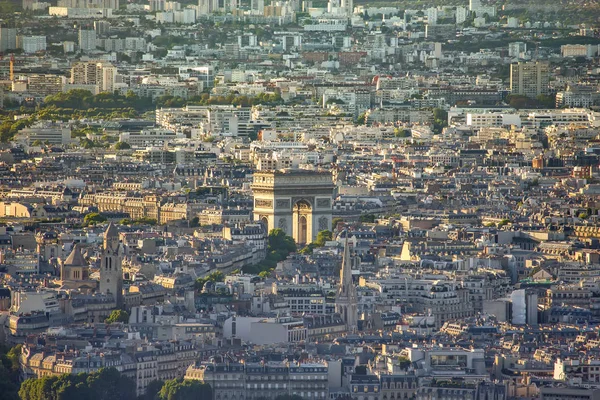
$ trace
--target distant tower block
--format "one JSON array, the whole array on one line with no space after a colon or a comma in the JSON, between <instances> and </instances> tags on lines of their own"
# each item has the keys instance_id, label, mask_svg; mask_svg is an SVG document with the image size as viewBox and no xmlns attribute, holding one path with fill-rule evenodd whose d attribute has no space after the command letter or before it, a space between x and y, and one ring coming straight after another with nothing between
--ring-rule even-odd
<instances>
[{"instance_id":1,"label":"distant tower block","mask_svg":"<svg viewBox=\"0 0 600 400\"><path fill-rule=\"evenodd\" d=\"M254 195L254 220L261 221L266 225L269 231L276 228L280 228L288 235L293 237L298 244L307 244L314 241L319 231L331 229L332 215L332 204L334 188L331 173L297 169L297 170L259 171L254 173L252 188Z\"/></svg>"}]
</instances>

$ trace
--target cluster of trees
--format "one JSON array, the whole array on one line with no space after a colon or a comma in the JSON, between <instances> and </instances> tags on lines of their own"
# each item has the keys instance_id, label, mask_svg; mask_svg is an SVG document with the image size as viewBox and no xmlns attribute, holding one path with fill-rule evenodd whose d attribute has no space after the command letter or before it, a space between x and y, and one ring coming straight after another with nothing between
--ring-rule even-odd
<instances>
[{"instance_id":1,"label":"cluster of trees","mask_svg":"<svg viewBox=\"0 0 600 400\"><path fill-rule=\"evenodd\" d=\"M195 288L198 290L202 290L205 284L210 281L211 282L215 283L216 282L223 282L224 280L224 274L220 271L215 271L210 274L202 278L198 278L195 283Z\"/></svg>"},{"instance_id":2,"label":"cluster of trees","mask_svg":"<svg viewBox=\"0 0 600 400\"><path fill-rule=\"evenodd\" d=\"M109 316L105 321L107 323L114 323L119 322L124 323L128 323L129 319L129 315L126 311L118 309L117 310L113 310Z\"/></svg>"},{"instance_id":3,"label":"cluster of trees","mask_svg":"<svg viewBox=\"0 0 600 400\"><path fill-rule=\"evenodd\" d=\"M374 223L376 219L376 216L373 214L364 214L359 217L359 222L364 223Z\"/></svg>"},{"instance_id":4,"label":"cluster of trees","mask_svg":"<svg viewBox=\"0 0 600 400\"><path fill-rule=\"evenodd\" d=\"M38 379L34 378L28 379L23 382L18 394L21 400L66 400L75 399L98 400L130 400L136 398L136 394L135 383L129 378L123 375L113 367L89 374L65 374L58 376L47 376Z\"/></svg>"},{"instance_id":5,"label":"cluster of trees","mask_svg":"<svg viewBox=\"0 0 600 400\"><path fill-rule=\"evenodd\" d=\"M538 108L555 108L556 103L556 99L555 95L542 95L538 96L534 99L523 95L511 94L506 97L506 102L512 107L516 109L525 109L529 108L533 109Z\"/></svg>"},{"instance_id":6,"label":"cluster of trees","mask_svg":"<svg viewBox=\"0 0 600 400\"><path fill-rule=\"evenodd\" d=\"M92 212L85 215L83 221L83 225L85 226L94 225L108 221L107 220L107 218L96 212Z\"/></svg>"},{"instance_id":7,"label":"cluster of trees","mask_svg":"<svg viewBox=\"0 0 600 400\"><path fill-rule=\"evenodd\" d=\"M394 131L394 136L398 138L406 138L411 137L411 131L408 129L395 128Z\"/></svg>"},{"instance_id":8,"label":"cluster of trees","mask_svg":"<svg viewBox=\"0 0 600 400\"><path fill-rule=\"evenodd\" d=\"M277 228L270 231L268 237L267 258L257 265L247 266L243 268L243 273L258 274L261 276L265 276L275 269L278 262L285 260L290 253L296 252L297 248L296 244L293 238L286 235L282 229Z\"/></svg>"},{"instance_id":9,"label":"cluster of trees","mask_svg":"<svg viewBox=\"0 0 600 400\"><path fill-rule=\"evenodd\" d=\"M114 93L105 92L94 95L89 91L80 89L74 89L67 92L48 96L44 99L44 106L29 118L14 121L9 114L0 124L0 142L7 142L13 139L15 134L20 130L31 125L36 120L42 120L65 121L74 119L95 118L111 119L120 118L135 118L146 112L151 111L158 107L182 107L188 104L193 105L230 105L248 107L256 105L275 105L282 104L283 100L279 93L261 93L253 97L233 93L226 96L211 96L207 93L187 99L166 95L153 99L140 97L130 91L125 95ZM84 148L92 148L97 147L106 148L110 146L109 140L90 140L85 138L87 133L98 133L90 129L84 128L73 130L72 137L81 137L81 143ZM120 142L115 145L115 149L120 150L129 148L127 143Z\"/></svg>"},{"instance_id":10,"label":"cluster of trees","mask_svg":"<svg viewBox=\"0 0 600 400\"><path fill-rule=\"evenodd\" d=\"M97 140L93 140L86 138L81 138L80 141L80 146L85 149L100 148L107 148L110 146L109 145L108 141Z\"/></svg>"},{"instance_id":11,"label":"cluster of trees","mask_svg":"<svg viewBox=\"0 0 600 400\"><path fill-rule=\"evenodd\" d=\"M438 108L434 108L433 111L434 122L433 123L433 133L438 134L442 133L443 128L448 126L448 114L445 110Z\"/></svg>"},{"instance_id":12,"label":"cluster of trees","mask_svg":"<svg viewBox=\"0 0 600 400\"><path fill-rule=\"evenodd\" d=\"M166 95L154 99L138 96L131 91L124 95L115 92L113 93L105 92L94 95L89 91L80 89L74 89L67 92L48 96L44 99L44 105L31 118L14 121L9 114L0 124L0 142L9 142L18 131L30 125L36 120L42 120L65 121L74 119L95 118L111 119L120 118L135 118L146 112L151 111L158 107L182 107L188 104L193 105L230 105L248 107L256 105L275 105L282 104L283 100L279 93L262 93L252 97L236 94L230 94L226 96L211 96L207 93L187 99ZM107 148L110 144L107 140L97 141L85 139L85 135L92 131L86 128L74 130L72 137L81 137L83 148L91 148L98 147ZM127 149L128 144L123 143L115 145L116 150Z\"/></svg>"},{"instance_id":13,"label":"cluster of trees","mask_svg":"<svg viewBox=\"0 0 600 400\"><path fill-rule=\"evenodd\" d=\"M15 134L20 130L25 128L31 125L34 121L32 118L22 119L15 121L11 118L8 118L0 123L0 142L4 143L9 141L13 139Z\"/></svg>"},{"instance_id":14,"label":"cluster of trees","mask_svg":"<svg viewBox=\"0 0 600 400\"><path fill-rule=\"evenodd\" d=\"M134 225L138 224L149 225L155 225L159 222L156 219L148 217L140 217L142 218L133 219L125 218L120 220L118 224L125 225Z\"/></svg>"},{"instance_id":15,"label":"cluster of trees","mask_svg":"<svg viewBox=\"0 0 600 400\"><path fill-rule=\"evenodd\" d=\"M312 254L314 249L319 247L323 247L327 241L333 240L333 233L328 230L325 230L318 232L317 237L314 242L309 244L300 251L301 254Z\"/></svg>"},{"instance_id":16,"label":"cluster of trees","mask_svg":"<svg viewBox=\"0 0 600 400\"><path fill-rule=\"evenodd\" d=\"M39 120L66 121L71 120L95 118L100 118L110 120L120 118L135 118L141 115L132 107L124 108L58 108L54 105L49 107L45 107L39 110L36 115Z\"/></svg>"},{"instance_id":17,"label":"cluster of trees","mask_svg":"<svg viewBox=\"0 0 600 400\"><path fill-rule=\"evenodd\" d=\"M130 146L127 142L117 141L119 142L115 143L114 148L116 150L126 150L131 149L131 144Z\"/></svg>"},{"instance_id":18,"label":"cluster of trees","mask_svg":"<svg viewBox=\"0 0 600 400\"><path fill-rule=\"evenodd\" d=\"M339 223L343 223L344 222L343 218L341 218L337 217L332 220L332 230L336 230L336 227L337 229Z\"/></svg>"},{"instance_id":19,"label":"cluster of trees","mask_svg":"<svg viewBox=\"0 0 600 400\"><path fill-rule=\"evenodd\" d=\"M125 95L105 92L94 95L87 90L75 89L64 93L48 96L44 99L45 109L52 110L96 110L100 111L123 110L133 110L138 113L148 111L157 107L181 107L187 104L196 105L226 105L230 104L248 107L261 104L279 104L283 102L279 93L261 93L253 97L233 93L226 96L211 96L207 93L187 99L169 95L159 96L153 104L152 98L141 98L130 91Z\"/></svg>"},{"instance_id":20,"label":"cluster of trees","mask_svg":"<svg viewBox=\"0 0 600 400\"><path fill-rule=\"evenodd\" d=\"M24 381L15 399L26 400L70 400L75 399L98 400L129 400L136 399L136 390L134 381L122 374L114 368L106 368L90 374L66 374L58 376L47 376L39 379L33 378ZM150 383L147 388L145 395L141 396L138 400L212 400L212 389L210 385L194 380L173 379L164 382L156 380Z\"/></svg>"},{"instance_id":21,"label":"cluster of trees","mask_svg":"<svg viewBox=\"0 0 600 400\"><path fill-rule=\"evenodd\" d=\"M166 381L162 386L160 390L154 398L156 400L212 400L212 389L210 385L196 380L188 380L176 379L174 380Z\"/></svg>"},{"instance_id":22,"label":"cluster of trees","mask_svg":"<svg viewBox=\"0 0 600 400\"><path fill-rule=\"evenodd\" d=\"M105 110L133 108L138 111L144 111L154 108L150 98L140 98L132 92L128 92L126 96L116 93L102 92L94 96L90 91L79 89L74 89L63 93L58 93L54 95L47 96L44 101L45 107L52 107L68 109L100 109Z\"/></svg>"},{"instance_id":23,"label":"cluster of trees","mask_svg":"<svg viewBox=\"0 0 600 400\"><path fill-rule=\"evenodd\" d=\"M18 398L20 368L19 361L19 356L21 352L21 345L18 345L12 348L9 348L5 346L0 346L0 397L9 400L17 400Z\"/></svg>"}]
</instances>

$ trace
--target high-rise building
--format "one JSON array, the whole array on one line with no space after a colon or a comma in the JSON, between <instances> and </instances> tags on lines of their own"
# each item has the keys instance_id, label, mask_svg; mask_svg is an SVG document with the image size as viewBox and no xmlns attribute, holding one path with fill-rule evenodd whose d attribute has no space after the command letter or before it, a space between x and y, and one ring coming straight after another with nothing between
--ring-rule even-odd
<instances>
[{"instance_id":1,"label":"high-rise building","mask_svg":"<svg viewBox=\"0 0 600 400\"><path fill-rule=\"evenodd\" d=\"M150 0L149 3L150 7L150 11L165 11L165 0ZM200 0L200 3L202 3L202 0Z\"/></svg>"},{"instance_id":2,"label":"high-rise building","mask_svg":"<svg viewBox=\"0 0 600 400\"><path fill-rule=\"evenodd\" d=\"M91 9L118 9L120 4L119 5L119 0L58 0L57 4L59 8L60 7L74 8Z\"/></svg>"},{"instance_id":3,"label":"high-rise building","mask_svg":"<svg viewBox=\"0 0 600 400\"><path fill-rule=\"evenodd\" d=\"M351 18L353 14L354 11L353 0L341 0L341 8L344 9L345 13L345 15L349 18Z\"/></svg>"},{"instance_id":4,"label":"high-rise building","mask_svg":"<svg viewBox=\"0 0 600 400\"><path fill-rule=\"evenodd\" d=\"M79 51L86 52L91 51L96 49L97 44L96 35L96 31L92 29L87 29L79 28Z\"/></svg>"},{"instance_id":5,"label":"high-rise building","mask_svg":"<svg viewBox=\"0 0 600 400\"><path fill-rule=\"evenodd\" d=\"M2 26L0 29L0 52L4 52L8 50L12 50L17 49L17 33L16 28L10 28Z\"/></svg>"},{"instance_id":6,"label":"high-rise building","mask_svg":"<svg viewBox=\"0 0 600 400\"><path fill-rule=\"evenodd\" d=\"M460 6L456 8L456 22L457 24L461 24L465 22L467 18L468 14L468 9L464 7L460 7Z\"/></svg>"},{"instance_id":7,"label":"high-rise building","mask_svg":"<svg viewBox=\"0 0 600 400\"><path fill-rule=\"evenodd\" d=\"M99 289L101 293L108 294L115 296L117 307L123 306L123 282L122 259L124 251L123 245L119 242L119 234L117 229L111 222L104 234L103 250L100 268L100 280Z\"/></svg>"},{"instance_id":8,"label":"high-rise building","mask_svg":"<svg viewBox=\"0 0 600 400\"><path fill-rule=\"evenodd\" d=\"M356 288L352 279L352 265L353 259L351 256L348 241L349 232L346 231L342 264L340 272L340 280L335 301L335 309L336 313L339 313L346 324L347 331L352 332L357 329L358 310L357 309L357 295Z\"/></svg>"},{"instance_id":9,"label":"high-rise building","mask_svg":"<svg viewBox=\"0 0 600 400\"><path fill-rule=\"evenodd\" d=\"M543 62L538 61L534 62L522 62L511 64L510 71L510 89L513 95L514 94L524 95L532 98L549 93L550 66L548 62Z\"/></svg>"},{"instance_id":10,"label":"high-rise building","mask_svg":"<svg viewBox=\"0 0 600 400\"><path fill-rule=\"evenodd\" d=\"M22 51L29 54L34 53L41 51L46 51L46 36L17 36L17 47L24 50Z\"/></svg>"},{"instance_id":11,"label":"high-rise building","mask_svg":"<svg viewBox=\"0 0 600 400\"><path fill-rule=\"evenodd\" d=\"M252 13L262 15L264 12L265 3L264 0L251 0L251 9Z\"/></svg>"},{"instance_id":12,"label":"high-rise building","mask_svg":"<svg viewBox=\"0 0 600 400\"><path fill-rule=\"evenodd\" d=\"M91 61L89 62L78 62L73 65L71 69L71 75L70 84L86 85L97 85L100 92L110 92L114 91L114 85L116 81L117 69L114 65L104 62Z\"/></svg>"},{"instance_id":13,"label":"high-rise building","mask_svg":"<svg viewBox=\"0 0 600 400\"><path fill-rule=\"evenodd\" d=\"M28 76L28 91L32 93L38 94L43 96L54 95L62 92L62 88L66 82L66 78L64 76L56 75L44 74L46 75L32 75Z\"/></svg>"},{"instance_id":14,"label":"high-rise building","mask_svg":"<svg viewBox=\"0 0 600 400\"><path fill-rule=\"evenodd\" d=\"M511 294L512 310L512 323L515 325L538 325L538 297L536 293L532 291L523 289L513 291Z\"/></svg>"},{"instance_id":15,"label":"high-rise building","mask_svg":"<svg viewBox=\"0 0 600 400\"><path fill-rule=\"evenodd\" d=\"M94 29L96 32L96 34L101 36L104 35L108 34L110 29L110 22L106 21L96 20L98 21L94 21Z\"/></svg>"},{"instance_id":16,"label":"high-rise building","mask_svg":"<svg viewBox=\"0 0 600 400\"><path fill-rule=\"evenodd\" d=\"M508 46L508 51L509 57L518 58L519 58L526 53L527 49L526 43L524 42L510 42Z\"/></svg>"}]
</instances>

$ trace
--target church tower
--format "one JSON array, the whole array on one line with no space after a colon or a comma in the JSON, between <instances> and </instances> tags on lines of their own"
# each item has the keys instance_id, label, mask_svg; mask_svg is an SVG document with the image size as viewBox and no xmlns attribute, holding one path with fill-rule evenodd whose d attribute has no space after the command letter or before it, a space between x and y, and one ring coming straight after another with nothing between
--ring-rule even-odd
<instances>
[{"instance_id":1,"label":"church tower","mask_svg":"<svg viewBox=\"0 0 600 400\"><path fill-rule=\"evenodd\" d=\"M340 272L340 280L335 302L335 311L340 314L346 325L347 331L354 332L357 328L358 311L357 306L357 297L356 288L353 283L352 276L352 259L350 252L348 241L349 232L346 231L342 264Z\"/></svg>"},{"instance_id":2,"label":"church tower","mask_svg":"<svg viewBox=\"0 0 600 400\"><path fill-rule=\"evenodd\" d=\"M118 230L111 222L104 234L104 238L103 249L100 268L100 282L99 289L101 293L108 294L112 294L116 297L117 307L119 308L123 306L123 282L122 259L124 251L123 246L119 243Z\"/></svg>"}]
</instances>

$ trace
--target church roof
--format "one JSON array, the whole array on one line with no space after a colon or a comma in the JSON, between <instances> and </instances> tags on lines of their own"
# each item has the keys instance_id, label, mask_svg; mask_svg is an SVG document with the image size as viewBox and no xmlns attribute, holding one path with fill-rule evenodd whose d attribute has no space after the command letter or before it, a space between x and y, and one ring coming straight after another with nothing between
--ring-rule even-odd
<instances>
[{"instance_id":1,"label":"church roof","mask_svg":"<svg viewBox=\"0 0 600 400\"><path fill-rule=\"evenodd\" d=\"M104 238L105 237L113 237L118 236L118 230L112 222L110 222L105 232Z\"/></svg>"},{"instance_id":2,"label":"church roof","mask_svg":"<svg viewBox=\"0 0 600 400\"><path fill-rule=\"evenodd\" d=\"M64 265L71 266L86 266L87 264L81 252L79 245L76 244L73 249L69 256L67 258L64 263Z\"/></svg>"}]
</instances>

